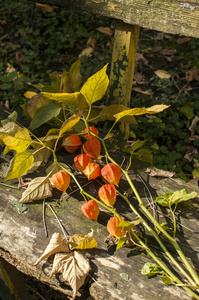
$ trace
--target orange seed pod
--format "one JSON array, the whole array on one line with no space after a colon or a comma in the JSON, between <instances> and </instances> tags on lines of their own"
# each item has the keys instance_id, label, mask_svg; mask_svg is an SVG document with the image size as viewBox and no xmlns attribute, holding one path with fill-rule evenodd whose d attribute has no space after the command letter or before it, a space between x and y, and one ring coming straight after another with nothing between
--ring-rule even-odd
<instances>
[{"instance_id":1,"label":"orange seed pod","mask_svg":"<svg viewBox=\"0 0 199 300\"><path fill-rule=\"evenodd\" d=\"M83 172L83 170L87 167L88 163L92 162L91 161L91 158L85 154L81 154L77 155L74 159L74 162L79 171Z\"/></svg>"},{"instance_id":2,"label":"orange seed pod","mask_svg":"<svg viewBox=\"0 0 199 300\"><path fill-rule=\"evenodd\" d=\"M99 164L90 162L83 171L83 173L87 176L88 180L94 179L101 175L100 168Z\"/></svg>"},{"instance_id":3,"label":"orange seed pod","mask_svg":"<svg viewBox=\"0 0 199 300\"><path fill-rule=\"evenodd\" d=\"M104 185L99 189L98 193L99 199L105 204L111 207L115 204L116 200L116 189L114 185Z\"/></svg>"},{"instance_id":4,"label":"orange seed pod","mask_svg":"<svg viewBox=\"0 0 199 300\"><path fill-rule=\"evenodd\" d=\"M52 175L52 182L55 186L58 189L64 192L66 192L66 190L68 187L70 183L70 176L67 172L63 171L60 171Z\"/></svg>"},{"instance_id":5,"label":"orange seed pod","mask_svg":"<svg viewBox=\"0 0 199 300\"><path fill-rule=\"evenodd\" d=\"M99 213L99 207L97 202L93 200L91 200L87 202L82 205L81 208L82 213L88 218L93 220L97 221Z\"/></svg>"},{"instance_id":6,"label":"orange seed pod","mask_svg":"<svg viewBox=\"0 0 199 300\"><path fill-rule=\"evenodd\" d=\"M102 168L101 173L105 180L110 184L112 184L118 186L120 180L121 174L121 172L120 167L113 163L108 163Z\"/></svg>"},{"instance_id":7,"label":"orange seed pod","mask_svg":"<svg viewBox=\"0 0 199 300\"><path fill-rule=\"evenodd\" d=\"M84 134L83 137L87 140L95 138L93 135L87 132L87 133ZM90 125L89 129L91 132L98 136L98 131L95 127L91 126ZM87 128L85 128L84 130L86 133L87 130Z\"/></svg>"},{"instance_id":8,"label":"orange seed pod","mask_svg":"<svg viewBox=\"0 0 199 300\"><path fill-rule=\"evenodd\" d=\"M90 157L96 159L97 159L100 154L101 150L101 145L98 139L94 137L95 138L86 141L83 145L83 149L85 154Z\"/></svg>"},{"instance_id":9,"label":"orange seed pod","mask_svg":"<svg viewBox=\"0 0 199 300\"><path fill-rule=\"evenodd\" d=\"M121 221L123 221L125 220L121 217L114 217L110 218L107 224L107 229L109 233L119 239L123 237L126 233L126 231L122 230L121 230L117 227Z\"/></svg>"},{"instance_id":10,"label":"orange seed pod","mask_svg":"<svg viewBox=\"0 0 199 300\"><path fill-rule=\"evenodd\" d=\"M81 141L78 135L77 134L73 134L73 135L66 137L64 137L62 141L62 145L69 153L73 153L77 151L81 144Z\"/></svg>"}]
</instances>

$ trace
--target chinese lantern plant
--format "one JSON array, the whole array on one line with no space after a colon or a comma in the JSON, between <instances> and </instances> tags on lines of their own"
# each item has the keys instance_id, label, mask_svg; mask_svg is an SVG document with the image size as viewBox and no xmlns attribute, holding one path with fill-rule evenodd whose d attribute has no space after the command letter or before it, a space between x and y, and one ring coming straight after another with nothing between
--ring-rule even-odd
<instances>
[{"instance_id":1,"label":"chinese lantern plant","mask_svg":"<svg viewBox=\"0 0 199 300\"><path fill-rule=\"evenodd\" d=\"M54 159L53 168L59 167L62 171L55 173L52 177L52 181L57 188L65 192L70 184L70 178L77 185L82 196L90 199L83 204L81 210L86 217L96 221L99 214L99 204L114 216L110 219L107 225L108 231L119 239L123 238L127 230L119 229L120 225L121 217L113 206L115 202L115 188L105 187L99 193L99 200L94 198L93 196L85 191L72 171L68 171L65 167L58 162L56 153L58 141L62 139L62 145L69 153L73 153L79 149L81 145L80 135L85 135L86 140L82 146L85 155L91 159L91 162L87 157L76 158L75 163L78 169L86 175L89 180L94 179L101 175L105 179L107 185L118 187L122 175L126 180L133 192L138 203L138 210L133 206L128 197L117 190L116 194L125 201L136 216L140 219L143 226L155 239L167 257L175 266L175 270L179 272L179 278L162 262L143 240L132 231L132 234L136 239L139 246L147 250L146 251L165 272L171 281L171 282L180 286L193 296L195 299L199 299L195 291L199 288L199 277L180 248L175 237L171 236L158 222L153 216L144 204L131 179L128 172L131 165L132 155L130 156L129 165L125 170L112 158L107 149L104 139L98 136L96 131L89 124L92 108L92 104L101 99L105 95L109 82L108 77L106 73L107 65L88 79L83 85L80 90L73 93L67 92L64 88L64 93L58 91L63 91L60 86L56 93L49 92L45 92L37 97L31 108L35 114L30 124L40 126L42 122L51 120L51 118L56 118L62 112L65 119L60 129L55 128L49 130L45 136L41 138L36 138L28 129L21 127L13 121L8 120L4 126L0 128L0 139L6 146L4 152L13 151L15 154L5 180L19 178L35 167L37 162L36 155L41 153L42 161L46 161L46 156L52 154ZM155 114L162 111L169 106L163 105L155 105L151 107L133 108L131 109L115 105L111 105L102 109L95 120L115 120L114 124L107 134L108 137L112 129L118 122L123 122L125 116L133 118L137 115L150 114ZM20 201L24 203L45 198L52 196L49 177L51 172L50 171L46 177L36 178L36 185L34 180L29 184ZM79 121L84 122L85 132L76 134L68 135ZM102 145L105 155L105 163L100 172L100 165L92 161L97 159L100 155ZM172 245L180 259L176 260L166 247L169 242ZM44 116L38 121L38 117L43 110ZM142 219L139 210L141 210L146 219ZM34 191L34 197L26 196ZM157 228L161 235L158 235L154 228Z\"/></svg>"}]
</instances>

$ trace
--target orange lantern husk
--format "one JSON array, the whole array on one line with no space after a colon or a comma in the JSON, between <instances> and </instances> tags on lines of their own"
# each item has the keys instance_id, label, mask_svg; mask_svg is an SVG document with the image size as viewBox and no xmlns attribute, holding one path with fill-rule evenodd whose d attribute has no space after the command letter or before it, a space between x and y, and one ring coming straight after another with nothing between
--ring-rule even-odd
<instances>
[{"instance_id":1,"label":"orange lantern husk","mask_svg":"<svg viewBox=\"0 0 199 300\"><path fill-rule=\"evenodd\" d=\"M66 192L66 190L68 187L70 183L70 176L67 172L63 171L60 171L52 175L52 182L56 188L60 190L61 191Z\"/></svg>"},{"instance_id":2,"label":"orange lantern husk","mask_svg":"<svg viewBox=\"0 0 199 300\"><path fill-rule=\"evenodd\" d=\"M73 153L77 151L81 144L81 141L78 135L76 134L72 134L74 135L64 137L62 141L62 145L69 153Z\"/></svg>"},{"instance_id":3,"label":"orange lantern husk","mask_svg":"<svg viewBox=\"0 0 199 300\"><path fill-rule=\"evenodd\" d=\"M83 170L87 167L88 163L92 162L91 161L91 158L85 154L81 154L77 155L74 159L74 162L79 171L83 172Z\"/></svg>"},{"instance_id":4,"label":"orange lantern husk","mask_svg":"<svg viewBox=\"0 0 199 300\"><path fill-rule=\"evenodd\" d=\"M83 172L86 176L88 179L89 180L94 179L101 175L100 167L99 164L90 162L90 164L89 162L87 166L83 171Z\"/></svg>"},{"instance_id":5,"label":"orange lantern husk","mask_svg":"<svg viewBox=\"0 0 199 300\"><path fill-rule=\"evenodd\" d=\"M114 217L110 218L107 224L107 229L109 233L119 239L123 237L126 233L126 231L122 230L121 230L117 227L121 221L124 221L124 218L120 217Z\"/></svg>"},{"instance_id":6,"label":"orange lantern husk","mask_svg":"<svg viewBox=\"0 0 199 300\"><path fill-rule=\"evenodd\" d=\"M94 139L87 140L83 145L83 150L86 155L94 159L97 159L100 154L101 150L101 145L98 139L96 138L92 138Z\"/></svg>"},{"instance_id":7,"label":"orange lantern husk","mask_svg":"<svg viewBox=\"0 0 199 300\"><path fill-rule=\"evenodd\" d=\"M102 168L101 173L104 179L110 184L118 186L121 176L121 172L120 167L113 163L108 163Z\"/></svg>"},{"instance_id":8,"label":"orange lantern husk","mask_svg":"<svg viewBox=\"0 0 199 300\"><path fill-rule=\"evenodd\" d=\"M116 189L114 185L104 185L99 189L98 194L99 198L102 202L108 206L112 207L115 204L116 200Z\"/></svg>"},{"instance_id":9,"label":"orange lantern husk","mask_svg":"<svg viewBox=\"0 0 199 300\"><path fill-rule=\"evenodd\" d=\"M82 205L81 208L82 213L88 218L93 220L97 221L99 213L99 206L97 202L93 200L91 200L87 202Z\"/></svg>"},{"instance_id":10,"label":"orange lantern husk","mask_svg":"<svg viewBox=\"0 0 199 300\"><path fill-rule=\"evenodd\" d=\"M87 140L95 138L96 137L91 134L87 132L87 128L85 128L84 131L88 133L86 133L82 136ZM91 126L89 127L89 131L93 133L97 136L98 136L98 131L95 127Z\"/></svg>"}]
</instances>

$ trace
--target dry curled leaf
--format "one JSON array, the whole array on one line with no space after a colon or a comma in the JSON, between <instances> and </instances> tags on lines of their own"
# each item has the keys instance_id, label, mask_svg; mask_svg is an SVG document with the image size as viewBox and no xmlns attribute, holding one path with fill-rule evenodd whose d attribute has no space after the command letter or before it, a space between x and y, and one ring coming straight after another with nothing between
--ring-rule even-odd
<instances>
[{"instance_id":1,"label":"dry curled leaf","mask_svg":"<svg viewBox=\"0 0 199 300\"><path fill-rule=\"evenodd\" d=\"M50 241L41 257L38 259L34 265L35 266L36 266L44 259L48 257L57 253L63 252L65 253L69 253L70 251L69 247L68 242L65 241L60 233L54 233L52 236Z\"/></svg>"},{"instance_id":2,"label":"dry curled leaf","mask_svg":"<svg viewBox=\"0 0 199 300\"><path fill-rule=\"evenodd\" d=\"M150 176L155 177L155 176L158 177L164 177L168 178L175 177L176 175L176 173L174 172L167 171L159 169L155 169L147 168L145 172L148 173L149 173Z\"/></svg>"},{"instance_id":3,"label":"dry curled leaf","mask_svg":"<svg viewBox=\"0 0 199 300\"><path fill-rule=\"evenodd\" d=\"M54 261L53 264L53 268L50 276L51 278L54 274L61 273L62 273L63 279L68 282L71 287L73 290L73 296L74 298L76 294L79 289L84 283L87 276L90 270L90 265L88 261L80 252L76 251L67 254L63 253L59 253L55 255Z\"/></svg>"}]
</instances>

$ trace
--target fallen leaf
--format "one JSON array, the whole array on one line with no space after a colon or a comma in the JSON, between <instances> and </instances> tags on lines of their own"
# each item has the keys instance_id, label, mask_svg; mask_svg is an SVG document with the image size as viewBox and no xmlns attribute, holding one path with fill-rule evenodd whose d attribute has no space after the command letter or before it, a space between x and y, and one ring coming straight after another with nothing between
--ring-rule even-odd
<instances>
[{"instance_id":1,"label":"fallen leaf","mask_svg":"<svg viewBox=\"0 0 199 300\"><path fill-rule=\"evenodd\" d=\"M60 233L54 233L51 238L49 243L46 248L44 252L39 259L38 259L34 265L35 266L36 266L44 259L48 257L57 253L63 252L65 253L69 253L70 251L68 244L68 243L63 237Z\"/></svg>"},{"instance_id":2,"label":"fallen leaf","mask_svg":"<svg viewBox=\"0 0 199 300\"><path fill-rule=\"evenodd\" d=\"M36 6L40 7L40 9L41 9L43 13L50 12L54 11L53 10L53 9L50 5L46 4L36 3Z\"/></svg>"},{"instance_id":3,"label":"fallen leaf","mask_svg":"<svg viewBox=\"0 0 199 300\"><path fill-rule=\"evenodd\" d=\"M133 90L139 93L144 95L151 96L151 93L148 91L143 91L141 88L137 87L135 88L133 88Z\"/></svg>"},{"instance_id":4,"label":"fallen leaf","mask_svg":"<svg viewBox=\"0 0 199 300\"><path fill-rule=\"evenodd\" d=\"M177 39L177 43L180 44L182 44L187 42L192 39L189 37L183 37L185 38L181 38Z\"/></svg>"},{"instance_id":5,"label":"fallen leaf","mask_svg":"<svg viewBox=\"0 0 199 300\"><path fill-rule=\"evenodd\" d=\"M32 91L26 91L24 94L25 99L26 98L30 98L29 99L38 94Z\"/></svg>"},{"instance_id":6,"label":"fallen leaf","mask_svg":"<svg viewBox=\"0 0 199 300\"><path fill-rule=\"evenodd\" d=\"M43 177L37 177L31 181L27 189L23 192L22 197L19 202L22 203L26 203L31 202L37 200L44 199L50 197L52 197L52 193L50 185L50 181L49 178Z\"/></svg>"},{"instance_id":7,"label":"fallen leaf","mask_svg":"<svg viewBox=\"0 0 199 300\"><path fill-rule=\"evenodd\" d=\"M93 47L88 47L84 49L83 49L79 55L79 59L80 58L83 56L85 56L90 57L94 51Z\"/></svg>"},{"instance_id":8,"label":"fallen leaf","mask_svg":"<svg viewBox=\"0 0 199 300\"><path fill-rule=\"evenodd\" d=\"M158 70L156 71L155 72L155 73L159 78L164 79L169 79L171 77L171 73L170 75L167 71L163 70Z\"/></svg>"},{"instance_id":9,"label":"fallen leaf","mask_svg":"<svg viewBox=\"0 0 199 300\"><path fill-rule=\"evenodd\" d=\"M87 42L87 45L94 47L95 47L95 45L97 41L95 38L90 37Z\"/></svg>"},{"instance_id":10,"label":"fallen leaf","mask_svg":"<svg viewBox=\"0 0 199 300\"><path fill-rule=\"evenodd\" d=\"M69 242L70 248L71 250L78 249L89 249L97 247L97 243L93 235L94 230L90 230L92 231L88 234L86 235L81 234L77 234L73 236L70 237Z\"/></svg>"},{"instance_id":11,"label":"fallen leaf","mask_svg":"<svg viewBox=\"0 0 199 300\"><path fill-rule=\"evenodd\" d=\"M159 169L154 169L148 168L144 171L147 173L151 176L153 177L157 176L158 177L163 177L170 178L176 176L176 173L174 172L167 171Z\"/></svg>"},{"instance_id":12,"label":"fallen leaf","mask_svg":"<svg viewBox=\"0 0 199 300\"><path fill-rule=\"evenodd\" d=\"M76 251L66 254L64 253L60 253L56 254L53 263L53 268L50 277L57 273L62 273L63 279L68 282L71 287L73 290L73 296L74 298L76 294L79 289L84 283L87 276L90 270L90 265L88 261L80 252Z\"/></svg>"},{"instance_id":13,"label":"fallen leaf","mask_svg":"<svg viewBox=\"0 0 199 300\"><path fill-rule=\"evenodd\" d=\"M114 33L113 32L109 27L101 27L97 28L98 31L106 34L110 36Z\"/></svg>"},{"instance_id":14,"label":"fallen leaf","mask_svg":"<svg viewBox=\"0 0 199 300\"><path fill-rule=\"evenodd\" d=\"M199 79L198 72L196 68L194 68L192 69L187 71L186 74L186 79L189 83L190 82L194 80L199 81Z\"/></svg>"},{"instance_id":15,"label":"fallen leaf","mask_svg":"<svg viewBox=\"0 0 199 300\"><path fill-rule=\"evenodd\" d=\"M175 55L177 51L175 50L177 49L163 49L161 52L161 54L165 55L169 55L170 56Z\"/></svg>"}]
</instances>

